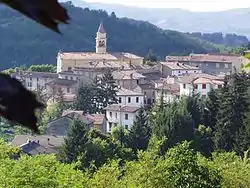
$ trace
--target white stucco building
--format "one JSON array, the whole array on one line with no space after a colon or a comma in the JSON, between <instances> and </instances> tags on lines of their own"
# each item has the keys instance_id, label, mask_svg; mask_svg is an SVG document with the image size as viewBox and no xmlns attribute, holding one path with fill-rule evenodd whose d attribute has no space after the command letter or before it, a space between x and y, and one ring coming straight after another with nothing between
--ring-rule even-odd
<instances>
[{"instance_id":1,"label":"white stucco building","mask_svg":"<svg viewBox=\"0 0 250 188\"><path fill-rule=\"evenodd\" d=\"M117 102L121 105L124 105L138 107L144 106L144 94L142 93L137 92L123 88L120 88L117 93L117 98L119 102Z\"/></svg>"},{"instance_id":2,"label":"white stucco building","mask_svg":"<svg viewBox=\"0 0 250 188\"><path fill-rule=\"evenodd\" d=\"M23 71L18 71L18 72L11 74L11 77L15 78L19 80L23 83L26 88L32 91L37 91L38 89L45 90L46 88L47 83L51 82L53 80L58 78L58 74L54 73L41 72Z\"/></svg>"},{"instance_id":3,"label":"white stucco building","mask_svg":"<svg viewBox=\"0 0 250 188\"><path fill-rule=\"evenodd\" d=\"M159 101L162 96L165 103L169 103L179 99L180 95L180 83L178 82L178 78L173 77L169 77L165 80L161 82L163 83L158 83L155 89L156 90L155 95L156 102L157 101Z\"/></svg>"},{"instance_id":4,"label":"white stucco building","mask_svg":"<svg viewBox=\"0 0 250 188\"><path fill-rule=\"evenodd\" d=\"M191 95L193 91L196 93L198 93L202 96L208 96L206 95L210 92L212 88L215 89L221 88L223 85L223 79L219 77L207 74L189 74L191 75L186 75L181 78L180 81L180 95Z\"/></svg>"},{"instance_id":5,"label":"white stucco building","mask_svg":"<svg viewBox=\"0 0 250 188\"><path fill-rule=\"evenodd\" d=\"M194 66L187 65L179 62L161 62L160 65L161 66L160 70L162 75L166 77L167 76L182 76L187 74L191 74L202 73L202 72L201 68Z\"/></svg>"},{"instance_id":6,"label":"white stucco building","mask_svg":"<svg viewBox=\"0 0 250 188\"><path fill-rule=\"evenodd\" d=\"M133 122L135 119L137 112L138 111L140 107L123 105L118 104L114 104L112 105L108 105L110 106L106 107L107 129L107 132L111 132L113 128L117 126L118 125L120 125L127 129L130 129L133 124Z\"/></svg>"},{"instance_id":7,"label":"white stucco building","mask_svg":"<svg viewBox=\"0 0 250 188\"><path fill-rule=\"evenodd\" d=\"M108 131L106 132L111 132L113 127L114 128L118 125L120 125L127 129L130 129L133 124L139 108L144 106L144 94L139 92L132 91L121 87L117 93L118 104L109 105L106 109L107 126L106 130Z\"/></svg>"}]
</instances>

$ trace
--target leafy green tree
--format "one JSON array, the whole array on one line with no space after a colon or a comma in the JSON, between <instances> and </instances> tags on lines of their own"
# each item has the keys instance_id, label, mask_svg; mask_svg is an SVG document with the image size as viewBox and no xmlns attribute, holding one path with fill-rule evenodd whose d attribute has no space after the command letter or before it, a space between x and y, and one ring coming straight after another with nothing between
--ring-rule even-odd
<instances>
[{"instance_id":1,"label":"leafy green tree","mask_svg":"<svg viewBox=\"0 0 250 188\"><path fill-rule=\"evenodd\" d=\"M148 123L147 115L144 109L142 108L140 108L137 115L132 127L131 128L129 131L129 147L133 149L134 151L141 150L146 150L148 146L149 141L151 136L151 128Z\"/></svg>"},{"instance_id":2,"label":"leafy green tree","mask_svg":"<svg viewBox=\"0 0 250 188\"><path fill-rule=\"evenodd\" d=\"M74 120L71 125L68 133L66 139L65 137L65 142L61 149L60 153L58 156L60 161L68 163L76 162L81 154L86 152L87 146L88 145L90 141L88 136L87 125L82 122L78 120Z\"/></svg>"},{"instance_id":3,"label":"leafy green tree","mask_svg":"<svg viewBox=\"0 0 250 188\"><path fill-rule=\"evenodd\" d=\"M191 115L193 120L194 120L195 126L198 127L198 124L199 126L202 120L202 113L201 109L202 105L201 101L200 96L199 94L194 94L194 93L190 96L186 96L188 97L181 99L184 101L181 101L185 104L188 111Z\"/></svg>"},{"instance_id":4,"label":"leafy green tree","mask_svg":"<svg viewBox=\"0 0 250 188\"><path fill-rule=\"evenodd\" d=\"M31 65L28 69L29 71L38 72L46 72L55 73L56 71L56 66L55 66L51 64L42 64L40 65Z\"/></svg>"},{"instance_id":5,"label":"leafy green tree","mask_svg":"<svg viewBox=\"0 0 250 188\"><path fill-rule=\"evenodd\" d=\"M233 108L233 96L230 90L229 89L229 85L225 84L219 96L219 109L217 117L217 120L215 128L216 129L213 140L215 146L215 150L218 150L231 151L233 147L234 143L234 139L236 128L233 121L233 116L234 116L232 108Z\"/></svg>"},{"instance_id":6,"label":"leafy green tree","mask_svg":"<svg viewBox=\"0 0 250 188\"><path fill-rule=\"evenodd\" d=\"M128 130L123 127L125 126L116 126L118 127L114 127L112 130L112 131L111 135L114 140L119 142L121 145L122 146L126 147L128 146L129 138L129 134Z\"/></svg>"},{"instance_id":7,"label":"leafy green tree","mask_svg":"<svg viewBox=\"0 0 250 188\"><path fill-rule=\"evenodd\" d=\"M201 165L197 162L198 158L196 154L192 148L191 150L191 144L187 142L183 142L182 144L178 144L176 147L172 148L167 152L166 156L169 163L168 168L169 173L167 177L168 179L169 177L169 182L172 182L172 187L188 187L186 186L193 187L209 187L211 188L216 187L220 187L221 178L219 173L215 170L213 171L204 166Z\"/></svg>"},{"instance_id":8,"label":"leafy green tree","mask_svg":"<svg viewBox=\"0 0 250 188\"><path fill-rule=\"evenodd\" d=\"M89 113L91 114L95 113L99 111L98 108L97 103L95 99L96 94L97 92L97 88L96 88L91 84L82 85L84 84L82 82L77 89L76 99L74 102L74 106L76 110L81 110L85 113Z\"/></svg>"},{"instance_id":9,"label":"leafy green tree","mask_svg":"<svg viewBox=\"0 0 250 188\"><path fill-rule=\"evenodd\" d=\"M152 49L150 49L148 53L146 55L144 59L144 62L147 63L153 62L157 62L158 59L156 54L154 53Z\"/></svg>"},{"instance_id":10,"label":"leafy green tree","mask_svg":"<svg viewBox=\"0 0 250 188\"><path fill-rule=\"evenodd\" d=\"M194 121L193 121L192 117L188 111L185 99L181 100L183 101L177 103L177 102L170 103L167 105L162 109L161 104L159 104L156 111L153 111L150 119L153 132L157 137L161 139L161 138L166 137L167 140L163 150L167 151L167 149L172 147L176 144L180 142L185 140L190 141L194 139L195 125Z\"/></svg>"},{"instance_id":11,"label":"leafy green tree","mask_svg":"<svg viewBox=\"0 0 250 188\"><path fill-rule=\"evenodd\" d=\"M212 129L203 125L199 125L197 129L196 128L195 133L194 146L196 150L201 152L204 156L211 156L211 154L213 150L213 142L212 138L213 134L212 133Z\"/></svg>"},{"instance_id":12,"label":"leafy green tree","mask_svg":"<svg viewBox=\"0 0 250 188\"><path fill-rule=\"evenodd\" d=\"M117 86L113 77L112 74L111 70L110 70L105 73L104 74L100 79L96 79L94 88L95 87L96 87L98 92L94 93L96 94L96 100L99 106L98 106L101 112L103 113L105 112L104 108L111 104L117 104L118 102L118 100L116 94L118 90Z\"/></svg>"},{"instance_id":13,"label":"leafy green tree","mask_svg":"<svg viewBox=\"0 0 250 188\"><path fill-rule=\"evenodd\" d=\"M206 99L203 110L203 122L205 126L209 126L212 130L213 131L215 131L215 126L217 119L217 114L219 110L218 93L218 91L216 91L213 89L208 93L208 97Z\"/></svg>"}]
</instances>

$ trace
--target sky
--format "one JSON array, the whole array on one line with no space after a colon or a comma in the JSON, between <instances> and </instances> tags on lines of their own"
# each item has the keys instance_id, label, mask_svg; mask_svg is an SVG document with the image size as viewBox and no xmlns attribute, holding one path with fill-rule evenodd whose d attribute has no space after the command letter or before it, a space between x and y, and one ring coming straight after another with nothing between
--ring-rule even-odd
<instances>
[{"instance_id":1,"label":"sky","mask_svg":"<svg viewBox=\"0 0 250 188\"><path fill-rule=\"evenodd\" d=\"M147 0L84 0L82 1L91 2L98 2L105 3L120 4L134 6L140 7L155 8L179 8L191 11L207 12L210 11L219 11L232 9L237 8L249 8L250 6L250 0L151 0L153 1Z\"/></svg>"}]
</instances>

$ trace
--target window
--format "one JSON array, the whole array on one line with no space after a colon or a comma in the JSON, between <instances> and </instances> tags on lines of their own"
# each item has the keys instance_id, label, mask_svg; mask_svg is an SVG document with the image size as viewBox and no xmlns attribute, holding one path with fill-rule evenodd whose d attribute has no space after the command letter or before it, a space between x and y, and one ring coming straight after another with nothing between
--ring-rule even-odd
<instances>
[{"instance_id":1,"label":"window","mask_svg":"<svg viewBox=\"0 0 250 188\"><path fill-rule=\"evenodd\" d=\"M193 72L196 73L196 71Z\"/></svg>"},{"instance_id":2,"label":"window","mask_svg":"<svg viewBox=\"0 0 250 188\"><path fill-rule=\"evenodd\" d=\"M188 73L188 71L185 72Z\"/></svg>"},{"instance_id":3,"label":"window","mask_svg":"<svg viewBox=\"0 0 250 188\"><path fill-rule=\"evenodd\" d=\"M139 80L136 80L137 84L139 84Z\"/></svg>"},{"instance_id":4,"label":"window","mask_svg":"<svg viewBox=\"0 0 250 188\"><path fill-rule=\"evenodd\" d=\"M122 103L122 99L123 98L119 97L119 103Z\"/></svg>"},{"instance_id":5,"label":"window","mask_svg":"<svg viewBox=\"0 0 250 188\"><path fill-rule=\"evenodd\" d=\"M39 80L39 78L37 78L37 83Z\"/></svg>"},{"instance_id":6,"label":"window","mask_svg":"<svg viewBox=\"0 0 250 188\"><path fill-rule=\"evenodd\" d=\"M125 114L125 120L128 120L128 114Z\"/></svg>"},{"instance_id":7,"label":"window","mask_svg":"<svg viewBox=\"0 0 250 188\"><path fill-rule=\"evenodd\" d=\"M112 127L112 123L110 121L109 123L109 131L111 131Z\"/></svg>"},{"instance_id":8,"label":"window","mask_svg":"<svg viewBox=\"0 0 250 188\"><path fill-rule=\"evenodd\" d=\"M195 89L198 89L198 85L196 83L194 86Z\"/></svg>"},{"instance_id":9,"label":"window","mask_svg":"<svg viewBox=\"0 0 250 188\"><path fill-rule=\"evenodd\" d=\"M117 113L115 113L115 118L117 118Z\"/></svg>"},{"instance_id":10,"label":"window","mask_svg":"<svg viewBox=\"0 0 250 188\"><path fill-rule=\"evenodd\" d=\"M131 103L131 97L128 97L128 103Z\"/></svg>"},{"instance_id":11,"label":"window","mask_svg":"<svg viewBox=\"0 0 250 188\"><path fill-rule=\"evenodd\" d=\"M218 62L217 64L216 62L216 68L219 68L220 67Z\"/></svg>"},{"instance_id":12,"label":"window","mask_svg":"<svg viewBox=\"0 0 250 188\"><path fill-rule=\"evenodd\" d=\"M68 94L70 92L70 88L68 86L67 91Z\"/></svg>"},{"instance_id":13,"label":"window","mask_svg":"<svg viewBox=\"0 0 250 188\"><path fill-rule=\"evenodd\" d=\"M181 71L178 71L178 73L181 73Z\"/></svg>"},{"instance_id":14,"label":"window","mask_svg":"<svg viewBox=\"0 0 250 188\"><path fill-rule=\"evenodd\" d=\"M136 97L136 103L139 103L139 97Z\"/></svg>"},{"instance_id":15,"label":"window","mask_svg":"<svg viewBox=\"0 0 250 188\"><path fill-rule=\"evenodd\" d=\"M68 79L68 76L65 76L65 79Z\"/></svg>"},{"instance_id":16,"label":"window","mask_svg":"<svg viewBox=\"0 0 250 188\"><path fill-rule=\"evenodd\" d=\"M228 68L229 67L228 63L225 63L225 68Z\"/></svg>"},{"instance_id":17,"label":"window","mask_svg":"<svg viewBox=\"0 0 250 188\"><path fill-rule=\"evenodd\" d=\"M155 103L155 99L152 99L152 102Z\"/></svg>"},{"instance_id":18,"label":"window","mask_svg":"<svg viewBox=\"0 0 250 188\"><path fill-rule=\"evenodd\" d=\"M202 89L206 89L206 84L202 84Z\"/></svg>"},{"instance_id":19,"label":"window","mask_svg":"<svg viewBox=\"0 0 250 188\"><path fill-rule=\"evenodd\" d=\"M73 77L71 75L71 80L73 80Z\"/></svg>"},{"instance_id":20,"label":"window","mask_svg":"<svg viewBox=\"0 0 250 188\"><path fill-rule=\"evenodd\" d=\"M144 96L145 95L148 93L144 92Z\"/></svg>"},{"instance_id":21,"label":"window","mask_svg":"<svg viewBox=\"0 0 250 188\"><path fill-rule=\"evenodd\" d=\"M112 112L108 113L110 114L110 117L112 117Z\"/></svg>"},{"instance_id":22,"label":"window","mask_svg":"<svg viewBox=\"0 0 250 188\"><path fill-rule=\"evenodd\" d=\"M208 63L206 63L206 67L208 67Z\"/></svg>"},{"instance_id":23,"label":"window","mask_svg":"<svg viewBox=\"0 0 250 188\"><path fill-rule=\"evenodd\" d=\"M32 81L32 77L30 77L30 81Z\"/></svg>"},{"instance_id":24,"label":"window","mask_svg":"<svg viewBox=\"0 0 250 188\"><path fill-rule=\"evenodd\" d=\"M185 89L186 88L186 84L183 84L183 88Z\"/></svg>"},{"instance_id":25,"label":"window","mask_svg":"<svg viewBox=\"0 0 250 188\"><path fill-rule=\"evenodd\" d=\"M222 85L218 85L218 88L222 88Z\"/></svg>"},{"instance_id":26,"label":"window","mask_svg":"<svg viewBox=\"0 0 250 188\"><path fill-rule=\"evenodd\" d=\"M125 125L125 129L128 129L128 125Z\"/></svg>"},{"instance_id":27,"label":"window","mask_svg":"<svg viewBox=\"0 0 250 188\"><path fill-rule=\"evenodd\" d=\"M114 123L114 127L117 127L117 123Z\"/></svg>"},{"instance_id":28,"label":"window","mask_svg":"<svg viewBox=\"0 0 250 188\"><path fill-rule=\"evenodd\" d=\"M71 71L73 69L70 67L68 67L68 71Z\"/></svg>"}]
</instances>

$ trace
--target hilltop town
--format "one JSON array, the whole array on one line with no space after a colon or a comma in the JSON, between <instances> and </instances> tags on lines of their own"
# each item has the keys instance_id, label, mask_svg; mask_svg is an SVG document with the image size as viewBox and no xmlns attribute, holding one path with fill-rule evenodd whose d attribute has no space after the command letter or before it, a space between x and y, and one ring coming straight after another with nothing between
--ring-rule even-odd
<instances>
[{"instance_id":1,"label":"hilltop town","mask_svg":"<svg viewBox=\"0 0 250 188\"><path fill-rule=\"evenodd\" d=\"M71 109L64 110L61 117L51 120L46 126L45 137L61 136L60 138L66 136L68 128L73 119L77 118L81 120L104 133L111 133L112 129L118 125L122 126L126 129L130 129L140 108L142 107L149 108L162 97L165 103L172 102L181 98L181 96L190 96L193 92L199 93L201 97L206 97L209 92L213 89L222 88L225 76L235 71L240 71L243 65L248 64L248 59L242 56L217 54L191 54L187 56L166 56L165 61L147 63L144 58L132 53L122 52L109 53L107 50L108 42L108 34L105 30L102 21L96 33L96 52L67 52L59 51L56 58L57 62L56 73L26 71L16 70L11 76L21 81L30 91L41 91L46 97L47 103L56 102L60 99L65 103L69 104L73 104L76 99L79 86L93 83L96 78L102 78L107 72L111 72L113 81L117 87L116 97L118 101L105 107L104 113L85 113L84 111ZM25 139L29 136L21 135L15 137L13 142L18 146L25 144Z\"/></svg>"}]
</instances>

